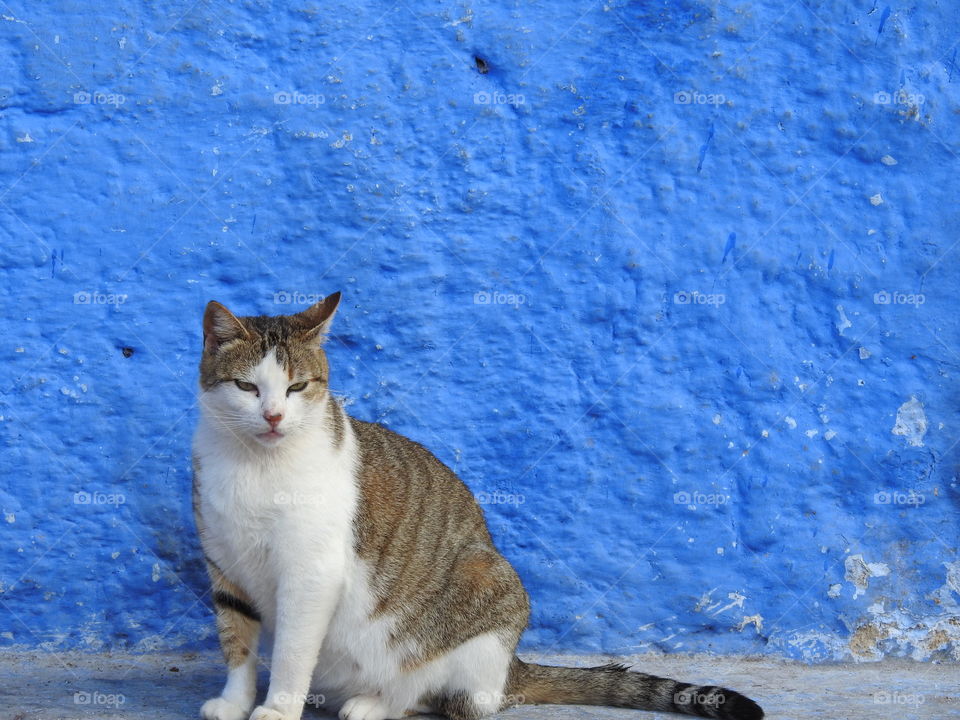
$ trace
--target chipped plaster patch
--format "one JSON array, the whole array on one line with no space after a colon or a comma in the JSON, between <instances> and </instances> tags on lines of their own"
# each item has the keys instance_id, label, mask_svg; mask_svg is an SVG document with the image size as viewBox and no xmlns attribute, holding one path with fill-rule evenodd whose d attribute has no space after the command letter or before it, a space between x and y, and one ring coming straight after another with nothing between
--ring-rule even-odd
<instances>
[{"instance_id":1,"label":"chipped plaster patch","mask_svg":"<svg viewBox=\"0 0 960 720\"><path fill-rule=\"evenodd\" d=\"M857 628L851 637L848 644L851 652L855 658L864 659L879 659L878 643L890 636L889 627L883 624L870 622Z\"/></svg>"},{"instance_id":2,"label":"chipped plaster patch","mask_svg":"<svg viewBox=\"0 0 960 720\"><path fill-rule=\"evenodd\" d=\"M914 395L909 400L905 402L898 408L895 425L891 431L893 434L905 437L908 445L916 447L923 447L923 439L928 427L922 404Z\"/></svg>"},{"instance_id":3,"label":"chipped plaster patch","mask_svg":"<svg viewBox=\"0 0 960 720\"><path fill-rule=\"evenodd\" d=\"M843 306L838 304L836 308L839 318L836 325L839 335L843 336L845 330L852 327L852 323L846 316Z\"/></svg>"},{"instance_id":4,"label":"chipped plaster patch","mask_svg":"<svg viewBox=\"0 0 960 720\"><path fill-rule=\"evenodd\" d=\"M889 575L889 567L884 563L866 563L860 553L846 558L845 563L845 579L856 587L853 597L855 599L866 592L871 577L881 577Z\"/></svg>"},{"instance_id":5,"label":"chipped plaster patch","mask_svg":"<svg viewBox=\"0 0 960 720\"><path fill-rule=\"evenodd\" d=\"M712 613L716 616L726 611L735 607L742 609L747 596L745 596L735 591L727 594L727 597L731 602Z\"/></svg>"}]
</instances>

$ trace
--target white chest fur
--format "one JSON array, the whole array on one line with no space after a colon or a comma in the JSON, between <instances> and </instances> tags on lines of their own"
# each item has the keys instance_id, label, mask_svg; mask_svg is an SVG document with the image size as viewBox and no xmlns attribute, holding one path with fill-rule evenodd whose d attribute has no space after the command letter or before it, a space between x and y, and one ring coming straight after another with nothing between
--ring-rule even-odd
<instances>
[{"instance_id":1,"label":"white chest fur","mask_svg":"<svg viewBox=\"0 0 960 720\"><path fill-rule=\"evenodd\" d=\"M268 449L243 445L205 419L201 419L194 440L194 452L199 464L200 510L204 527L203 549L229 579L242 588L254 601L268 629L274 624L278 588L297 579L316 579L316 573L335 571L345 572L352 562L353 520L357 504L354 439L348 425L340 447L320 429L301 435L282 447Z\"/></svg>"}]
</instances>

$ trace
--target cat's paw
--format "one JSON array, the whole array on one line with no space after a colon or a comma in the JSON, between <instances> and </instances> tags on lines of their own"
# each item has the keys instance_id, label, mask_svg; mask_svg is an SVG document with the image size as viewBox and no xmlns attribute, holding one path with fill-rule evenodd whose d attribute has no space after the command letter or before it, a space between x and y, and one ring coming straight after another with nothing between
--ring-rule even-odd
<instances>
[{"instance_id":1,"label":"cat's paw","mask_svg":"<svg viewBox=\"0 0 960 720\"><path fill-rule=\"evenodd\" d=\"M287 720L287 717L278 711L264 706L257 706L249 716L249 720Z\"/></svg>"},{"instance_id":2,"label":"cat's paw","mask_svg":"<svg viewBox=\"0 0 960 720\"><path fill-rule=\"evenodd\" d=\"M247 716L247 711L243 708L221 697L217 697L206 701L201 708L200 714L203 720L246 720Z\"/></svg>"},{"instance_id":3,"label":"cat's paw","mask_svg":"<svg viewBox=\"0 0 960 720\"><path fill-rule=\"evenodd\" d=\"M340 720L386 720L390 715L388 708L378 698L370 696L356 696L348 700L341 708L338 715Z\"/></svg>"}]
</instances>

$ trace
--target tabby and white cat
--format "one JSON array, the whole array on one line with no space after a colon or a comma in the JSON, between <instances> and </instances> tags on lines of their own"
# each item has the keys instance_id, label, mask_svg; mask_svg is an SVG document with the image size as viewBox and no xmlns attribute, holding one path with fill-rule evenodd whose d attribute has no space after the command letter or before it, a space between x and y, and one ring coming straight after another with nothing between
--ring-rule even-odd
<instances>
[{"instance_id":1,"label":"tabby and white cat","mask_svg":"<svg viewBox=\"0 0 960 720\"><path fill-rule=\"evenodd\" d=\"M699 687L627 670L622 664L579 669L525 664L514 653L529 616L528 597L514 569L494 546L479 505L461 480L424 447L381 426L349 417L328 390L329 367L322 345L341 296L338 292L297 315L236 317L220 303L208 303L203 321L204 343L200 367L201 416L194 440L194 512L211 580L217 627L229 672L222 694L201 706L204 720L299 720L305 704L320 698L344 720L381 720L434 711L456 720L474 720L519 703L595 704L743 720L763 718L761 707L739 693L713 686ZM262 627L273 640L269 687L264 703L254 709L258 642Z\"/></svg>"}]
</instances>

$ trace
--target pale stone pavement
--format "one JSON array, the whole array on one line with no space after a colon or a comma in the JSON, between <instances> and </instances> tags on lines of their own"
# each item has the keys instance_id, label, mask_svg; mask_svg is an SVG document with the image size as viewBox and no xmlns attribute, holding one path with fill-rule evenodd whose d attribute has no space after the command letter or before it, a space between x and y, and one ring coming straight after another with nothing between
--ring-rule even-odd
<instances>
[{"instance_id":1,"label":"pale stone pavement","mask_svg":"<svg viewBox=\"0 0 960 720\"><path fill-rule=\"evenodd\" d=\"M770 720L907 720L960 718L960 664L916 663L904 660L877 663L808 665L764 659L747 659L710 656L653 656L630 657L636 669L695 683L726 685L752 697L763 706ZM196 720L201 702L218 693L224 676L219 654L153 654L149 655L58 653L30 652L0 652L0 720ZM576 720L595 717L606 720L666 720L682 716L594 707L526 706L502 712L503 720ZM610 658L575 656L522 657L548 664L602 664ZM305 720L331 717L311 710L304 714ZM262 667L260 682L261 698L265 690L267 671Z\"/></svg>"}]
</instances>

